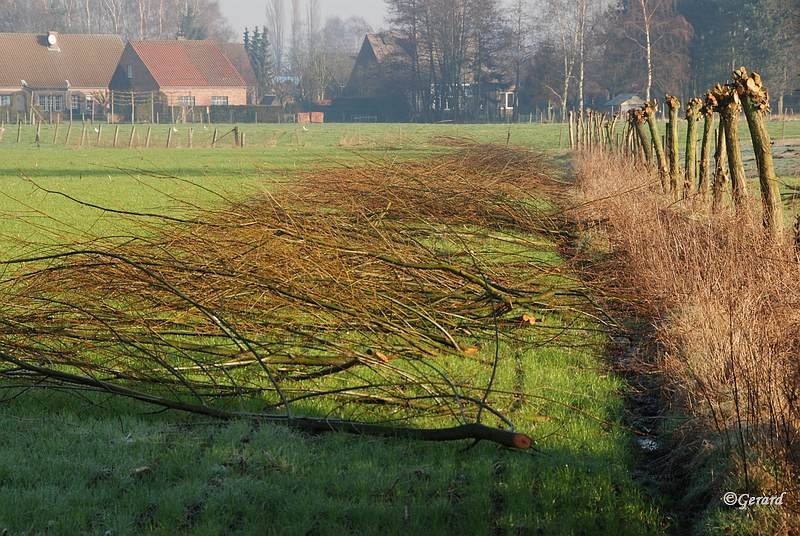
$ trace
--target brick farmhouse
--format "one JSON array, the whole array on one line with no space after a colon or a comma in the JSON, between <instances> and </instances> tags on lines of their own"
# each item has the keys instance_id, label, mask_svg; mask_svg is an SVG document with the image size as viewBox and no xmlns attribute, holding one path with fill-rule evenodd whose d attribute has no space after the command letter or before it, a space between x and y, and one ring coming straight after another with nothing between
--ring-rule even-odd
<instances>
[{"instance_id":1,"label":"brick farmhouse","mask_svg":"<svg viewBox=\"0 0 800 536\"><path fill-rule=\"evenodd\" d=\"M48 120L54 116L90 115L97 106L97 102L105 100L111 80L123 51L124 43L118 35L81 35L50 32L46 34L0 33L0 110L5 112L3 119L30 114L32 109Z\"/></svg>"},{"instance_id":2,"label":"brick farmhouse","mask_svg":"<svg viewBox=\"0 0 800 536\"><path fill-rule=\"evenodd\" d=\"M219 44L209 40L195 41L178 39L170 41L131 41L125 47L110 86L113 91L143 93L152 92L161 94L165 104L172 106L192 107L197 106L236 106L247 105L248 86L236 68L224 54Z\"/></svg>"}]
</instances>

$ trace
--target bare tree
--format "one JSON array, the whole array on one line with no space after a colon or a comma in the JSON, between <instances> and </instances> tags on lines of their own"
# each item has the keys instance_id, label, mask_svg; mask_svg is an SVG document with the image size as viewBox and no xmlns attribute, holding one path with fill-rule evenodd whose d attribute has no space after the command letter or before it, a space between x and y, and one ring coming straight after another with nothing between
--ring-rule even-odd
<instances>
[{"instance_id":1,"label":"bare tree","mask_svg":"<svg viewBox=\"0 0 800 536\"><path fill-rule=\"evenodd\" d=\"M274 56L276 73L280 75L283 71L284 63L285 31L285 22L286 16L284 7L285 5L285 0L267 0L266 9L270 41L272 45Z\"/></svg>"}]
</instances>

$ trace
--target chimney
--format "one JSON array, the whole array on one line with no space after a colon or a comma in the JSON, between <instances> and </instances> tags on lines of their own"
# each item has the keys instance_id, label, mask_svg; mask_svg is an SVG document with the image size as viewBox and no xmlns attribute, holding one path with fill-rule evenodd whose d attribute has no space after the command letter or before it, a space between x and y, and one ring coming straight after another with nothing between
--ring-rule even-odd
<instances>
[{"instance_id":1,"label":"chimney","mask_svg":"<svg viewBox=\"0 0 800 536\"><path fill-rule=\"evenodd\" d=\"M60 49L58 43L58 32L52 31L48 31L47 38L48 50L60 52Z\"/></svg>"}]
</instances>

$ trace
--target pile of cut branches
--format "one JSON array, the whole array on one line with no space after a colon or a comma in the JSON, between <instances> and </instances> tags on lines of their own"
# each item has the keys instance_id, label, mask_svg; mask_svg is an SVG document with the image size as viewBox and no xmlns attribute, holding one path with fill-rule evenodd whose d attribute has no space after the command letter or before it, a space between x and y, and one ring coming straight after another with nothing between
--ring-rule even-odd
<instances>
[{"instance_id":1,"label":"pile of cut branches","mask_svg":"<svg viewBox=\"0 0 800 536\"><path fill-rule=\"evenodd\" d=\"M0 283L0 374L40 386L69 385L127 396L166 407L218 416L255 416L309 429L327 429L437 439L483 438L518 447L531 445L527 437L516 433L502 409L514 400L514 393L493 392L491 379L500 359L500 341L519 338L530 344L545 343L568 320L558 312L581 308L584 300L553 264L541 258L541 231L552 227L537 193L551 172L542 156L526 151L477 146L433 162L374 165L302 176L296 185L213 210L197 210L184 218L142 216L135 238L99 238L4 262L17 268ZM448 428L446 432L377 426L389 413L393 422L412 424L422 418ZM483 379L453 373L452 359L486 371ZM495 344L495 357L480 347ZM535 327L535 318L554 320Z\"/></svg>"}]
</instances>

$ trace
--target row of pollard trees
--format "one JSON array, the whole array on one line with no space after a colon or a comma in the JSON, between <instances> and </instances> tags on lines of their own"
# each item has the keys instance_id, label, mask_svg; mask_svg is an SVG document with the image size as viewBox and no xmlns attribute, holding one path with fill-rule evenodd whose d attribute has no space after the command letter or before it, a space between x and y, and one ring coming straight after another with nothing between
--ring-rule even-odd
<instances>
[{"instance_id":1,"label":"row of pollard trees","mask_svg":"<svg viewBox=\"0 0 800 536\"><path fill-rule=\"evenodd\" d=\"M703 204L707 202L710 193L714 212L719 209L726 186L730 180L732 198L737 212L743 213L748 210L748 196L745 171L739 139L739 118L743 110L747 120L759 174L765 230L776 240L782 235L783 219L781 198L773 161L771 142L766 117L769 112L769 96L761 76L742 67L732 73L732 81L714 86L701 98L692 98L685 107L684 119L688 124L685 148L685 166L681 170L678 133L680 102L678 98L667 94L665 101L669 113L666 134L663 142L657 120L657 103L652 101L628 112L626 117L615 115L611 117L589 111L569 114L569 136L571 149L610 148L650 168L658 168L662 190L678 198L687 198L694 193ZM702 118L704 122L698 175L697 156L698 124ZM795 226L795 242L800 252L800 215ZM715 114L719 117L720 127L715 135ZM710 165L713 150L715 170L712 176ZM624 122L622 135L615 130Z\"/></svg>"}]
</instances>

